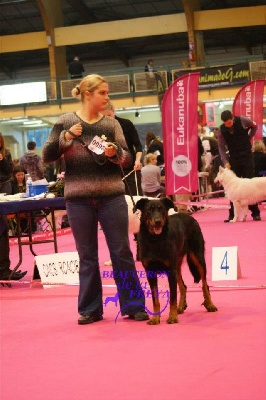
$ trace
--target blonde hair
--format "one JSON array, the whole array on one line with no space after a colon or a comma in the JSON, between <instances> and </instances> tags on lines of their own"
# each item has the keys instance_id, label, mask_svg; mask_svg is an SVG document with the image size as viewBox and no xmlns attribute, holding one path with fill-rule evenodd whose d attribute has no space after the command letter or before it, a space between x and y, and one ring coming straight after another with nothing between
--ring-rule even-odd
<instances>
[{"instance_id":1,"label":"blonde hair","mask_svg":"<svg viewBox=\"0 0 266 400\"><path fill-rule=\"evenodd\" d=\"M98 88L100 84L104 83L108 83L107 82L102 76L96 74L92 74L84 77L79 84L74 87L71 92L72 96L82 101L83 101L85 91L93 92Z\"/></svg>"},{"instance_id":2,"label":"blonde hair","mask_svg":"<svg viewBox=\"0 0 266 400\"><path fill-rule=\"evenodd\" d=\"M157 161L157 156L153 153L149 153L145 156L144 161L144 165L150 164L153 159L156 159Z\"/></svg>"},{"instance_id":3,"label":"blonde hair","mask_svg":"<svg viewBox=\"0 0 266 400\"><path fill-rule=\"evenodd\" d=\"M253 151L256 152L265 152L266 148L262 140L255 140L253 144Z\"/></svg>"}]
</instances>

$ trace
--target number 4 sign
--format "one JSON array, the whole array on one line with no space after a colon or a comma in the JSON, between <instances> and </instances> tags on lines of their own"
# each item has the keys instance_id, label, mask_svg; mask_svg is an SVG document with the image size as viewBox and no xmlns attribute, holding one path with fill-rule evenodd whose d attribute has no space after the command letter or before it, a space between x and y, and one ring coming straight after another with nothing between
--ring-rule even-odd
<instances>
[{"instance_id":1,"label":"number 4 sign","mask_svg":"<svg viewBox=\"0 0 266 400\"><path fill-rule=\"evenodd\" d=\"M236 280L241 277L241 272L238 260L237 245L232 247L213 247L212 252L212 281L227 280Z\"/></svg>"}]
</instances>

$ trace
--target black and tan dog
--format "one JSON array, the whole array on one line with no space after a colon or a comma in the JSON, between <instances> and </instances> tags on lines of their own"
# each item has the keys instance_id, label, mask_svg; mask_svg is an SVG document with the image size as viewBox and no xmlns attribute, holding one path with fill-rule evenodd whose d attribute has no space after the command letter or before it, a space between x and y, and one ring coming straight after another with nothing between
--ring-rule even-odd
<instances>
[{"instance_id":1,"label":"black and tan dog","mask_svg":"<svg viewBox=\"0 0 266 400\"><path fill-rule=\"evenodd\" d=\"M169 199L165 198L158 200L150 200L142 197L136 204L135 209L141 210L140 230L138 236L138 245L139 257L147 273L147 277L152 293L154 315L147 323L153 325L160 323L160 305L158 297L158 284L156 271L163 271L167 274L168 278L170 294L170 311L167 323L172 324L178 322L178 313L183 313L187 307L186 296L187 289L183 281L181 273L181 266L183 258L186 254L189 268L194 278L194 282L197 283L201 280L204 299L203 305L210 312L214 312L218 310L213 303L209 292L209 288L206 279L205 245L203 236L198 222L192 217L183 213L179 213L168 216L168 210L175 207L173 202ZM180 297L178 307L177 304L177 283L180 291Z\"/></svg>"}]
</instances>

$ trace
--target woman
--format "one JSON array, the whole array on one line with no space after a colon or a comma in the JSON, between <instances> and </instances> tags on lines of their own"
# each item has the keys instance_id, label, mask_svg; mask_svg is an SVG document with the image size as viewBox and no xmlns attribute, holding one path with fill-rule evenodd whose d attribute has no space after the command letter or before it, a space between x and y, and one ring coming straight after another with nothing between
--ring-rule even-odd
<instances>
[{"instance_id":1,"label":"woman","mask_svg":"<svg viewBox=\"0 0 266 400\"><path fill-rule=\"evenodd\" d=\"M8 224L6 216L0 216L0 280L7 280L13 271L9 268L11 264L9 255L10 253L9 241L8 228ZM5 193L11 195L12 191L11 182L10 180L12 175L13 167L12 158L10 152L6 149L5 144L4 137L0 131L0 193ZM27 271L21 272L20 270L15 272L12 276L12 280L19 280L23 278L27 273Z\"/></svg>"},{"instance_id":2,"label":"woman","mask_svg":"<svg viewBox=\"0 0 266 400\"><path fill-rule=\"evenodd\" d=\"M81 100L81 108L76 112L62 115L54 126L43 150L43 162L50 162L59 159L63 153L66 166L64 195L66 199L66 207L69 221L74 237L80 261L79 275L80 283L78 302L78 310L81 315L77 324L89 324L103 319L102 288L98 255L98 223L99 221L105 235L111 258L116 282L122 315L129 315L130 319L141 320L148 320L148 315L144 310L145 299L136 272L132 253L130 249L128 237L128 212L124 194L125 190L124 184L121 179L120 166L128 167L132 161L119 123L113 118L104 115L100 112L105 109L108 101L109 88L105 79L98 75L87 75L72 91L72 96Z\"/></svg>"},{"instance_id":3,"label":"woman","mask_svg":"<svg viewBox=\"0 0 266 400\"><path fill-rule=\"evenodd\" d=\"M150 153L155 153L157 156L157 164L158 166L162 166L164 163L164 153L163 144L156 136L154 132L148 132L146 135L146 148L147 154Z\"/></svg>"},{"instance_id":4,"label":"woman","mask_svg":"<svg viewBox=\"0 0 266 400\"><path fill-rule=\"evenodd\" d=\"M20 193L25 193L26 191L26 185L25 174L27 173L23 166L19 165L18 165L16 166L15 166L13 171L13 175L11 179L12 193L12 195ZM26 233L28 226L28 221L26 217L25 218L25 213L21 213L20 216L20 225L21 231L22 233ZM11 216L9 216L9 226L14 236L17 235L17 222L15 216L11 218ZM34 228L36 224L33 222Z\"/></svg>"},{"instance_id":5,"label":"woman","mask_svg":"<svg viewBox=\"0 0 266 400\"><path fill-rule=\"evenodd\" d=\"M0 193L5 193L9 195L10 195L12 190L11 185L10 179L11 179L13 168L12 158L10 152L6 149L5 145L5 141L3 136L1 132L0 133Z\"/></svg>"},{"instance_id":6,"label":"woman","mask_svg":"<svg viewBox=\"0 0 266 400\"><path fill-rule=\"evenodd\" d=\"M141 178L143 194L149 197L160 197L165 194L165 188L161 184L161 173L160 169L157 165L157 157L154 153L150 153L145 156L144 164L146 165L141 169Z\"/></svg>"},{"instance_id":7,"label":"woman","mask_svg":"<svg viewBox=\"0 0 266 400\"><path fill-rule=\"evenodd\" d=\"M26 170L21 165L17 165L16 167L15 165L13 172L13 176L11 180L12 192L12 194L23 193L27 192L26 191L26 183L25 178Z\"/></svg>"}]
</instances>

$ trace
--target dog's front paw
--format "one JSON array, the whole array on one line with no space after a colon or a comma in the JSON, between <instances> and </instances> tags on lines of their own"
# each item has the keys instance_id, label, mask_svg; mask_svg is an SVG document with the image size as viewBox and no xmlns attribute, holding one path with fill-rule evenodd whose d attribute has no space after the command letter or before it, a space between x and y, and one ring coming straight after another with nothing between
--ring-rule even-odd
<instances>
[{"instance_id":1,"label":"dog's front paw","mask_svg":"<svg viewBox=\"0 0 266 400\"><path fill-rule=\"evenodd\" d=\"M174 324L179 322L177 317L171 317L173 316L170 317L170 315L166 322L168 323L166 324Z\"/></svg>"},{"instance_id":2,"label":"dog's front paw","mask_svg":"<svg viewBox=\"0 0 266 400\"><path fill-rule=\"evenodd\" d=\"M159 316L155 316L151 318L147 323L149 325L156 325L160 324L160 318Z\"/></svg>"}]
</instances>

